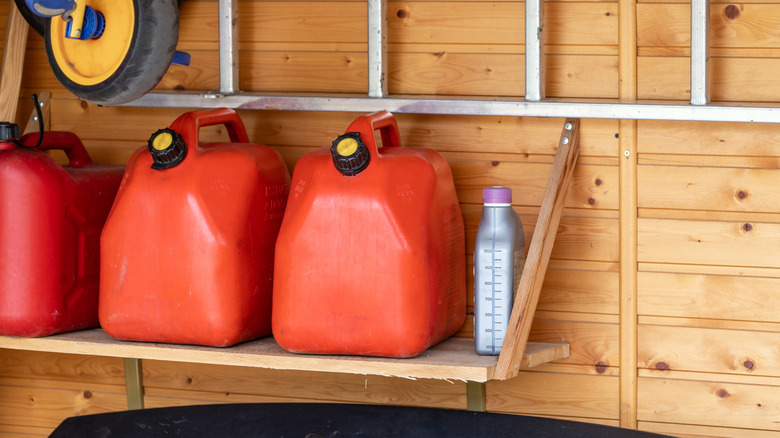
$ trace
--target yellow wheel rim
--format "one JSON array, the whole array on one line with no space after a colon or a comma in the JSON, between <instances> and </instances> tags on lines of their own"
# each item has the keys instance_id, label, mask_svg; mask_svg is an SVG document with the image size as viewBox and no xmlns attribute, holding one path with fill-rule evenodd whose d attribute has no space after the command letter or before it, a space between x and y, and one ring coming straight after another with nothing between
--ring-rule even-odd
<instances>
[{"instance_id":1,"label":"yellow wheel rim","mask_svg":"<svg viewBox=\"0 0 780 438\"><path fill-rule=\"evenodd\" d=\"M58 17L51 18L50 36L52 52L57 65L68 79L79 85L86 86L96 85L106 80L118 70L126 56L131 44L135 23L135 12L132 0L89 0L87 4L104 15L106 23L105 31L100 38L87 40L70 39L65 37L67 23Z\"/></svg>"}]
</instances>

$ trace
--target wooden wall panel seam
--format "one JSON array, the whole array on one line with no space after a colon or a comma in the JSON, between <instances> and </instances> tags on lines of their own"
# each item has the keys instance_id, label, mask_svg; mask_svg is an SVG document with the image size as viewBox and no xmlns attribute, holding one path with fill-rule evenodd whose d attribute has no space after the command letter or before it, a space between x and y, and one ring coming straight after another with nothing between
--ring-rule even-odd
<instances>
[{"instance_id":1,"label":"wooden wall panel seam","mask_svg":"<svg viewBox=\"0 0 780 438\"><path fill-rule=\"evenodd\" d=\"M637 227L637 122L621 120L619 133L620 179L619 187L620 195L619 203L620 219L620 288L619 295L620 343L619 410L620 427L637 429L637 335L636 328L637 310L636 306L637 286L637 255L636 251ZM637 35L638 21L636 0L618 0L619 68L619 98L632 100L637 98Z\"/></svg>"}]
</instances>

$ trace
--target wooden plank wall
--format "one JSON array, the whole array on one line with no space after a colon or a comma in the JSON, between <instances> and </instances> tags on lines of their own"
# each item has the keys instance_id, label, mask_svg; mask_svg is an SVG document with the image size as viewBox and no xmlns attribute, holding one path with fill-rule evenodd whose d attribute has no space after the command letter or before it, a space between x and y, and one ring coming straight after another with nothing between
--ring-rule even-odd
<instances>
[{"instance_id":1,"label":"wooden plank wall","mask_svg":"<svg viewBox=\"0 0 780 438\"><path fill-rule=\"evenodd\" d=\"M489 411L557 417L687 436L780 437L780 378L777 313L780 285L780 147L776 141L780 127L765 125L583 120L581 152L530 340L571 343L571 357L523 373L516 379L487 385L487 407ZM688 100L689 4L677 1L546 1L547 89L549 97ZM389 92L449 95L523 96L523 3L516 0L389 1ZM367 91L366 2L357 0L240 1L240 89L253 91L362 92ZM451 164L466 223L469 267L484 186L507 185L513 189L515 205L530 239L563 120L504 117L397 115L404 146L438 149ZM278 371L147 361L143 363L146 407L222 402L329 401L466 408L465 383ZM4 350L0 357L0 435L44 436L67 416L124 409L122 360ZM760 0L749 4L712 3L713 100L780 101L778 4ZM167 125L186 109L104 108L77 100L60 86L48 68L41 38L30 32L19 115L26 117L31 107L26 97L33 92L52 91L52 129L77 132L97 162L122 164L158 128ZM240 111L252 140L277 147L291 168L304 152L329 144L359 114L264 111ZM191 67L172 66L158 89L211 90L218 88L216 1L186 0L181 11L180 49L192 53ZM627 167L623 150L635 151L635 164ZM223 138L220 128L206 131L204 139ZM458 336L471 337L470 321Z\"/></svg>"}]
</instances>

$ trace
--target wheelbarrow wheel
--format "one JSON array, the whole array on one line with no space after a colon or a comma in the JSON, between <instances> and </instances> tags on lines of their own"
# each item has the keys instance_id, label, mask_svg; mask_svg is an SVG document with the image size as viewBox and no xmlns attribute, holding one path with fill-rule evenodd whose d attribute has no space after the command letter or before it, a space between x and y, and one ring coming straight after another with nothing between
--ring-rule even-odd
<instances>
[{"instance_id":1,"label":"wheelbarrow wheel","mask_svg":"<svg viewBox=\"0 0 780 438\"><path fill-rule=\"evenodd\" d=\"M67 22L59 18L45 20L44 35L47 57L54 74L64 87L81 99L98 104L113 105L127 103L140 97L156 86L165 74L173 59L178 39L179 17L177 0L89 0L88 5L104 15L106 24L104 33L97 39L82 40L65 38Z\"/></svg>"},{"instance_id":2,"label":"wheelbarrow wheel","mask_svg":"<svg viewBox=\"0 0 780 438\"><path fill-rule=\"evenodd\" d=\"M14 0L17 7L23 17L27 21L29 25L35 32L41 36L44 36L45 23L48 19L37 15L32 12L28 7L25 0ZM179 7L184 0L178 0L177 3Z\"/></svg>"},{"instance_id":3,"label":"wheelbarrow wheel","mask_svg":"<svg viewBox=\"0 0 780 438\"><path fill-rule=\"evenodd\" d=\"M44 32L45 23L48 19L37 15L32 12L26 5L25 0L15 0L15 3L22 16L33 30L40 35L43 36Z\"/></svg>"}]
</instances>

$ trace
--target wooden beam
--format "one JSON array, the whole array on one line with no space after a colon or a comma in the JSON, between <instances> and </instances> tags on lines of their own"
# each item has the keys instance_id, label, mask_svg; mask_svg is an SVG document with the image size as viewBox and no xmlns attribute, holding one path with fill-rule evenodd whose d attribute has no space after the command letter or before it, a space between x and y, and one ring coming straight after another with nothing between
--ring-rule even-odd
<instances>
[{"instance_id":1,"label":"wooden beam","mask_svg":"<svg viewBox=\"0 0 780 438\"><path fill-rule=\"evenodd\" d=\"M9 1L9 12L2 59L0 66L0 103L0 121L15 122L21 84L27 37L29 27L13 1Z\"/></svg>"},{"instance_id":2,"label":"wooden beam","mask_svg":"<svg viewBox=\"0 0 780 438\"><path fill-rule=\"evenodd\" d=\"M538 301L561 216L563 212L566 195L571 184L572 177L579 151L579 119L566 119L542 202L540 211L519 285L515 295L515 300L510 320L494 374L494 378L503 380L516 376L522 366L522 357L525 350Z\"/></svg>"}]
</instances>

